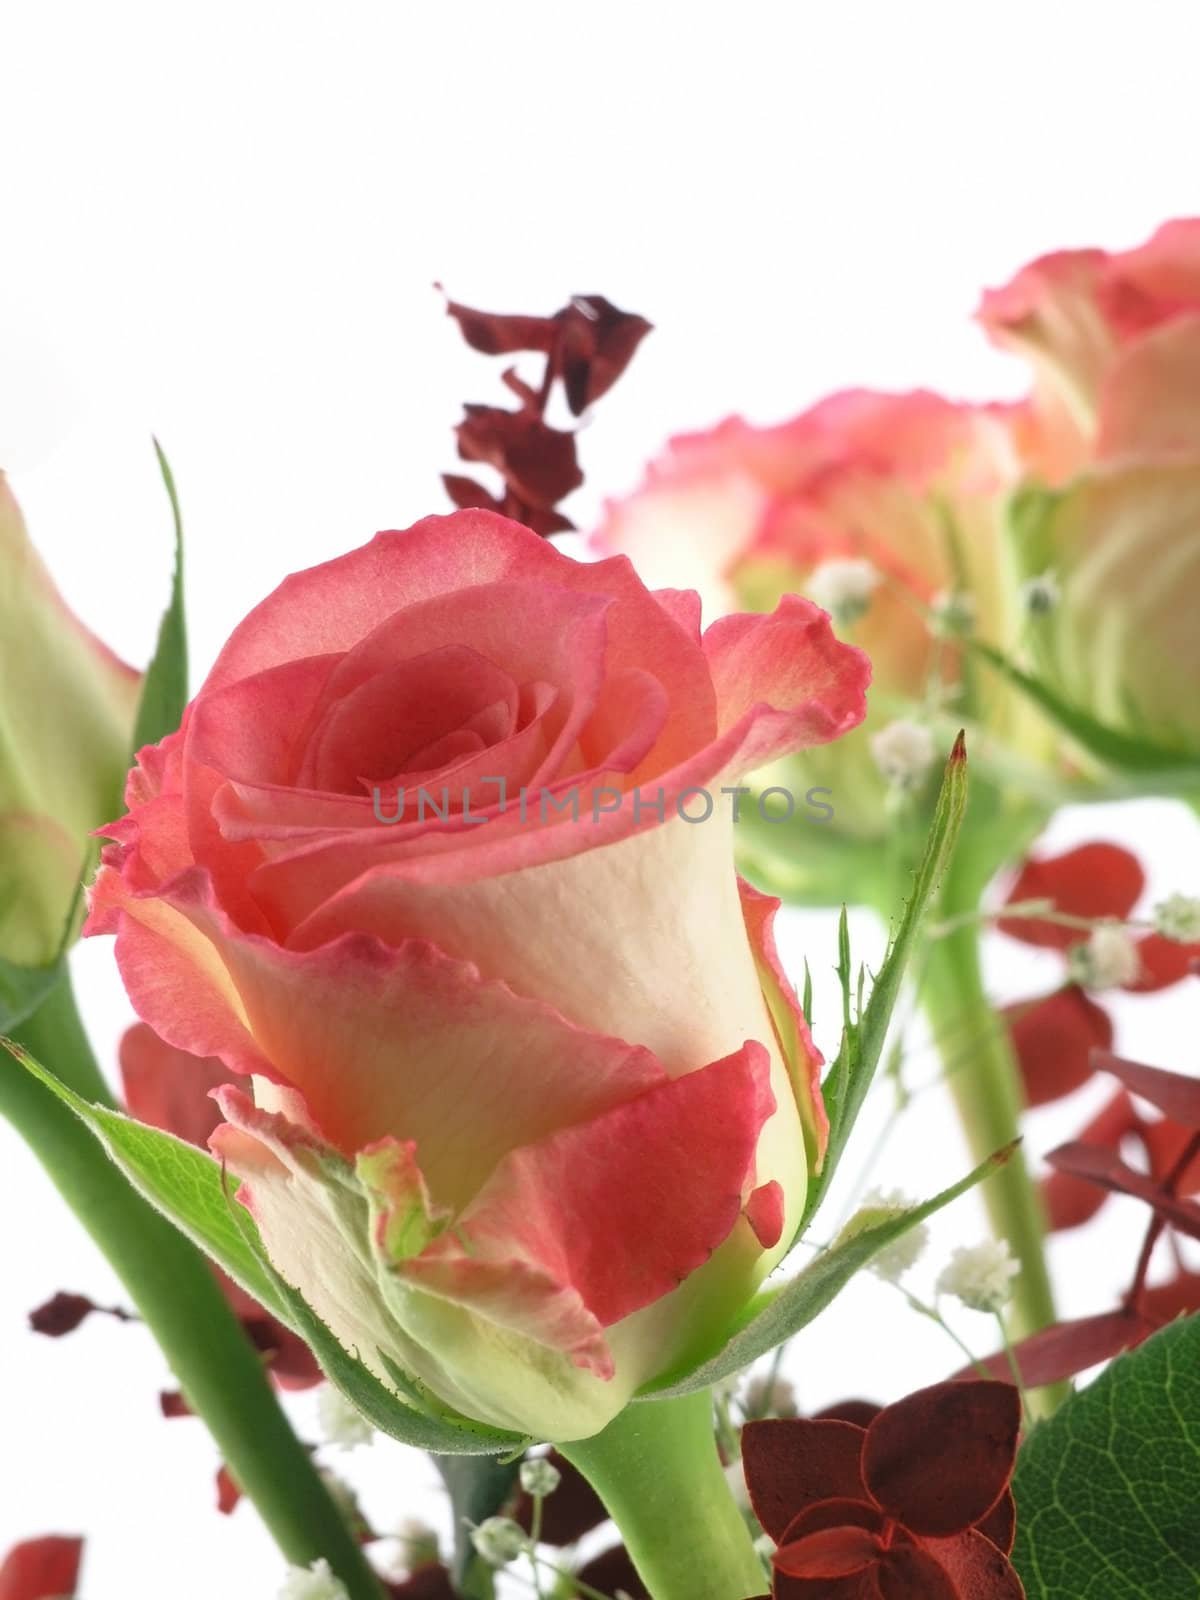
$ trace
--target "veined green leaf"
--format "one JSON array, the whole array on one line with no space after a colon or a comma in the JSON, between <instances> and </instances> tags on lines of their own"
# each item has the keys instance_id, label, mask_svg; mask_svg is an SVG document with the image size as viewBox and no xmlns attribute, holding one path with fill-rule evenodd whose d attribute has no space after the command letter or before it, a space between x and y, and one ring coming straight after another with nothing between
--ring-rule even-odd
<instances>
[{"instance_id":1,"label":"veined green leaf","mask_svg":"<svg viewBox=\"0 0 1200 1600\"><path fill-rule=\"evenodd\" d=\"M1103 1600L1194 1600L1200 1590L1200 1316L1194 1316L1165 1327L1138 1348L1118 1357L1096 1381L1067 1401L1050 1420L1038 1424L1020 1450L1013 1487L1017 1505L1017 1536L1012 1558L1030 1600L1067 1600L1073 1596L1103 1596Z\"/></svg>"}]
</instances>

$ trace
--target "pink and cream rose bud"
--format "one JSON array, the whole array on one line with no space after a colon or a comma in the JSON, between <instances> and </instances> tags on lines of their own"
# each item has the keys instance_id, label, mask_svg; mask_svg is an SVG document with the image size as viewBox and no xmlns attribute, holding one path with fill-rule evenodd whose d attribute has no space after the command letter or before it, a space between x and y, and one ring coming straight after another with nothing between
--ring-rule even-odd
<instances>
[{"instance_id":1,"label":"pink and cream rose bud","mask_svg":"<svg viewBox=\"0 0 1200 1600\"><path fill-rule=\"evenodd\" d=\"M1021 270L1008 286L985 294L979 316L995 341L1030 358L1036 386L1014 432L1034 483L1014 506L1013 529L1018 559L1027 579L1052 578L1056 603L1031 625L1029 641L1040 669L1066 698L1105 724L1177 752L1183 765L1200 757L1200 628L1200 442L1196 411L1200 388L1200 219L1183 219L1164 225L1147 243L1129 251L1075 250L1045 256Z\"/></svg>"},{"instance_id":2,"label":"pink and cream rose bud","mask_svg":"<svg viewBox=\"0 0 1200 1600\"><path fill-rule=\"evenodd\" d=\"M386 1383L390 1360L463 1415L544 1437L579 1438L601 1429L647 1381L703 1351L737 1315L792 1240L825 1135L817 1050L773 949L774 903L737 881L727 789L744 773L784 754L837 739L862 720L868 665L807 601L786 597L769 617L728 616L701 633L695 595L647 590L624 558L579 565L514 523L481 511L424 521L287 580L235 630L176 734L142 754L94 890L89 932L114 932L123 978L143 1019L177 1049L220 1058L246 1085L218 1092L226 1122L214 1135L279 1271Z\"/></svg>"},{"instance_id":3,"label":"pink and cream rose bud","mask_svg":"<svg viewBox=\"0 0 1200 1600\"><path fill-rule=\"evenodd\" d=\"M28 537L22 515L4 474L0 471L0 958L28 967L48 962L59 948L83 868L90 833L114 813L129 757L140 687L140 675L120 661L69 611Z\"/></svg>"}]
</instances>

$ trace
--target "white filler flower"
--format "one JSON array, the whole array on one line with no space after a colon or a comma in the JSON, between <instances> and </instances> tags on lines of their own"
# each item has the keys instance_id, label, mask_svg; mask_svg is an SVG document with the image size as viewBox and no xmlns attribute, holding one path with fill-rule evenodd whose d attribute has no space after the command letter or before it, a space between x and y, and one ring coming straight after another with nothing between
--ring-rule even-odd
<instances>
[{"instance_id":1,"label":"white filler flower","mask_svg":"<svg viewBox=\"0 0 1200 1600\"><path fill-rule=\"evenodd\" d=\"M1200 898L1175 893L1154 906L1154 921L1156 930L1166 938L1183 943L1200 942Z\"/></svg>"},{"instance_id":2,"label":"white filler flower","mask_svg":"<svg viewBox=\"0 0 1200 1600\"><path fill-rule=\"evenodd\" d=\"M829 613L835 622L844 626L857 621L869 608L873 593L880 580L880 573L870 561L857 558L827 560L817 565L811 573L806 587L810 598Z\"/></svg>"},{"instance_id":3,"label":"white filler flower","mask_svg":"<svg viewBox=\"0 0 1200 1600\"><path fill-rule=\"evenodd\" d=\"M901 718L889 724L870 738L870 749L877 767L885 778L899 789L908 789L916 786L927 774L935 758L935 745L932 732L927 726Z\"/></svg>"},{"instance_id":4,"label":"white filler flower","mask_svg":"<svg viewBox=\"0 0 1200 1600\"><path fill-rule=\"evenodd\" d=\"M283 1586L279 1592L278 1600L349 1600L348 1593L341 1581L334 1575L327 1561L321 1558L307 1568L290 1567Z\"/></svg>"},{"instance_id":5,"label":"white filler flower","mask_svg":"<svg viewBox=\"0 0 1200 1600\"><path fill-rule=\"evenodd\" d=\"M1078 983L1089 989L1100 990L1120 987L1136 981L1140 971L1140 961L1136 941L1124 927L1116 924L1101 924L1093 929L1087 941L1073 947L1068 954L1068 964L1071 975Z\"/></svg>"},{"instance_id":6,"label":"white filler flower","mask_svg":"<svg viewBox=\"0 0 1200 1600\"><path fill-rule=\"evenodd\" d=\"M318 1419L325 1442L349 1450L370 1442L373 1436L373 1428L334 1384L327 1383L320 1390L317 1401Z\"/></svg>"},{"instance_id":7,"label":"white filler flower","mask_svg":"<svg viewBox=\"0 0 1200 1600\"><path fill-rule=\"evenodd\" d=\"M983 1312L999 1312L1012 1295L1012 1280L1020 1274L1020 1264L1012 1255L1007 1241L989 1239L973 1247L959 1247L953 1253L949 1262L940 1275L937 1284L938 1292L956 1297L968 1308Z\"/></svg>"}]
</instances>

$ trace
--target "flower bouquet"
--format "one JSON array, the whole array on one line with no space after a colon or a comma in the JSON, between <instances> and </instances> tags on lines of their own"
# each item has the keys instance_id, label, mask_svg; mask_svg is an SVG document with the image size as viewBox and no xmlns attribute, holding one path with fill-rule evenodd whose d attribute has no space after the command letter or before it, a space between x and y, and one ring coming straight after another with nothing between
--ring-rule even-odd
<instances>
[{"instance_id":1,"label":"flower bouquet","mask_svg":"<svg viewBox=\"0 0 1200 1600\"><path fill-rule=\"evenodd\" d=\"M505 1594L672 1600L998 1600L1200 1594L1200 1083L1188 1058L1150 1065L1121 1056L1103 995L1193 984L1200 956L1200 873L1146 908L1138 859L1104 840L1057 852L1038 841L1064 806L1138 796L1200 801L1200 222L1178 221L1132 252L1067 251L1038 260L981 303L985 332L1031 362L1029 395L994 405L849 389L774 427L733 419L669 442L637 488L578 531L561 505L582 480L577 427L633 362L650 323L593 294L544 317L445 307L472 350L505 360L505 399L467 404L446 489L454 507L288 575L234 629L198 685L188 685L181 505L163 450L157 454L175 525L175 581L151 663L135 673L71 616L29 540L15 497L0 478L0 1107L112 1265L176 1377L163 1414L199 1417L221 1452L220 1509L248 1499L277 1545L286 1600L489 1600ZM806 1332L860 1272L892 1291L861 1343L862 1391L873 1392L872 1343L915 1312L949 1334L941 1382L816 1410L802 1401ZM282 1396L318 1384L326 1437L351 1444L381 1434L434 1458L452 1511L449 1543L418 1521L380 1531L295 1431ZM914 1148L908 1193L869 1188L876 1154L854 1130L865 1107L884 1108L882 1137L924 1089L951 1096L970 1154L957 1182L930 1193ZM1112 1193L1139 1207L1142 1226L1120 1303L1062 1319L1046 1241L1105 1215ZM108 939L137 1018L105 1071L73 1000L70 953L78 936ZM23 1539L0 1569L0 1600L88 1599L79 1537ZM927 1298L909 1286L932 1217L977 1186L991 1229L948 1255ZM1050 992L998 1005L982 958L993 934L1049 952ZM1050 1147L1027 1139L1025 1114L1088 1085L1105 1086L1077 1137ZM832 938L791 961L783 905L843 908ZM104 1309L65 1289L32 1314L36 1334L61 1337ZM885 933L879 960L856 951L846 907L867 909ZM904 1042L924 1025L939 1065L917 1086ZM816 969L836 971L833 1015L814 1016Z\"/></svg>"}]
</instances>

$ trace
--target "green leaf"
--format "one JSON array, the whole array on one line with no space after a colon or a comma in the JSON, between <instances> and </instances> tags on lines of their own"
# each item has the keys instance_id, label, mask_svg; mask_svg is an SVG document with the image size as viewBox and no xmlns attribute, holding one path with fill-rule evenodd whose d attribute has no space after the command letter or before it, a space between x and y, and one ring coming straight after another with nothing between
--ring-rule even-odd
<instances>
[{"instance_id":1,"label":"green leaf","mask_svg":"<svg viewBox=\"0 0 1200 1600\"><path fill-rule=\"evenodd\" d=\"M1116 1359L1097 1380L1067 1401L1050 1420L1037 1424L1019 1453L1013 1486L1017 1505L1017 1536L1012 1558L1030 1600L1067 1600L1088 1595L1107 1600L1194 1600L1200 1592L1200 1319L1194 1316L1163 1329L1140 1347Z\"/></svg>"},{"instance_id":2,"label":"green leaf","mask_svg":"<svg viewBox=\"0 0 1200 1600\"><path fill-rule=\"evenodd\" d=\"M309 1345L327 1378L377 1430L401 1442L441 1455L499 1455L522 1449L533 1441L463 1418L438 1416L430 1407L418 1385L397 1369L382 1350L378 1355L387 1369L413 1399L413 1405L399 1399L372 1371L346 1349L308 1304L304 1296L281 1277L265 1257L262 1266L270 1276L276 1298L285 1305L284 1319ZM231 1204L229 1209L236 1226L245 1230L254 1227L244 1208Z\"/></svg>"},{"instance_id":3,"label":"green leaf","mask_svg":"<svg viewBox=\"0 0 1200 1600\"><path fill-rule=\"evenodd\" d=\"M967 768L965 742L961 733L948 759L924 853L898 929L872 987L865 1010L860 1007L857 1021L852 1017L850 1003L851 963L845 911L839 930L839 974L843 990L844 1030L839 1052L822 1087L830 1126L829 1139L822 1171L811 1185L800 1229L801 1234L824 1200L874 1077L907 967L929 906L933 903L956 844L967 800Z\"/></svg>"},{"instance_id":4,"label":"green leaf","mask_svg":"<svg viewBox=\"0 0 1200 1600\"><path fill-rule=\"evenodd\" d=\"M1012 662L999 650L981 640L966 638L963 643L1031 701L1087 752L1103 762L1120 770L1146 774L1178 774L1185 772L1183 751L1163 748L1105 725L1080 708L1069 703L1043 680L1024 671Z\"/></svg>"},{"instance_id":5,"label":"green leaf","mask_svg":"<svg viewBox=\"0 0 1200 1600\"><path fill-rule=\"evenodd\" d=\"M57 953L52 961L42 965L29 967L0 958L0 1037L11 1034L41 1006L66 972L65 955L71 944L84 894L84 884L89 875L94 852L94 842L90 840L80 867L80 873L63 926Z\"/></svg>"},{"instance_id":6,"label":"green leaf","mask_svg":"<svg viewBox=\"0 0 1200 1600\"><path fill-rule=\"evenodd\" d=\"M231 1217L219 1164L203 1150L116 1111L92 1104L77 1094L20 1046L10 1043L6 1046L27 1071L58 1097L85 1123L132 1185L268 1310L286 1323L290 1320L275 1294L255 1230L249 1239Z\"/></svg>"},{"instance_id":7,"label":"green leaf","mask_svg":"<svg viewBox=\"0 0 1200 1600\"><path fill-rule=\"evenodd\" d=\"M469 1525L477 1525L501 1510L512 1492L519 1469L519 1462L460 1455L449 1456L434 1454L433 1459L447 1487L452 1505L455 1548L452 1576L455 1588L471 1600L493 1592L490 1571L477 1555L470 1540Z\"/></svg>"},{"instance_id":8,"label":"green leaf","mask_svg":"<svg viewBox=\"0 0 1200 1600\"><path fill-rule=\"evenodd\" d=\"M11 1033L35 1011L55 986L64 969L61 958L43 966L27 967L0 958L0 1035Z\"/></svg>"},{"instance_id":9,"label":"green leaf","mask_svg":"<svg viewBox=\"0 0 1200 1600\"><path fill-rule=\"evenodd\" d=\"M710 1359L681 1376L668 1375L647 1389L647 1396L657 1398L681 1396L731 1376L784 1343L824 1311L855 1273L862 1269L881 1250L1004 1165L1016 1148L1015 1143L988 1158L962 1180L920 1205L838 1239L784 1286L760 1297L750 1309L750 1320Z\"/></svg>"},{"instance_id":10,"label":"green leaf","mask_svg":"<svg viewBox=\"0 0 1200 1600\"><path fill-rule=\"evenodd\" d=\"M161 446L155 438L154 446L171 507L174 523L175 559L170 600L161 620L155 651L145 675L135 726L133 748L135 752L147 744L155 744L179 727L188 698L188 671L186 626L183 587L182 520L172 472Z\"/></svg>"}]
</instances>

